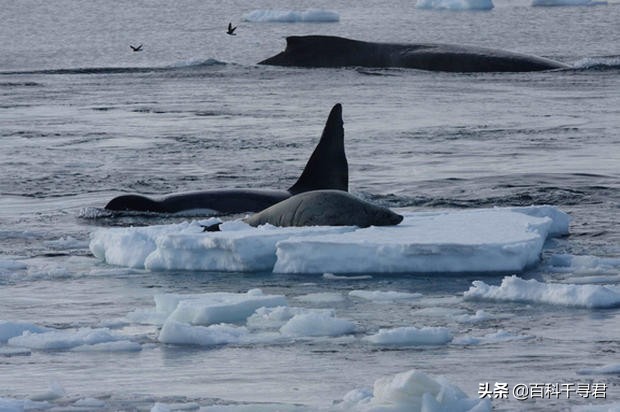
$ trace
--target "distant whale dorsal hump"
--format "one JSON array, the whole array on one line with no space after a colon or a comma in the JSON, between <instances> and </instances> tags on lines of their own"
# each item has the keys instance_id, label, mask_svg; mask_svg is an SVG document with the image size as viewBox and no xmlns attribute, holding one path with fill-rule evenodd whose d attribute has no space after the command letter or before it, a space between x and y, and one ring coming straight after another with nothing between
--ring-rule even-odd
<instances>
[{"instance_id":1,"label":"distant whale dorsal hump","mask_svg":"<svg viewBox=\"0 0 620 412\"><path fill-rule=\"evenodd\" d=\"M382 43L361 41L332 36L312 35L310 36L295 36L287 37L287 46L285 50L258 63L268 65L306 67L368 67L379 68L398 67L422 70L454 72L521 72L562 69L568 68L567 64L536 56L516 53L505 50L463 45L412 43Z\"/></svg>"},{"instance_id":2,"label":"distant whale dorsal hump","mask_svg":"<svg viewBox=\"0 0 620 412\"><path fill-rule=\"evenodd\" d=\"M342 106L338 103L332 109L327 120L320 140L309 159L302 173L296 183L287 190L291 193L296 194L307 191L328 189L348 191L348 165L345 153L344 144L344 132L342 116Z\"/></svg>"}]
</instances>

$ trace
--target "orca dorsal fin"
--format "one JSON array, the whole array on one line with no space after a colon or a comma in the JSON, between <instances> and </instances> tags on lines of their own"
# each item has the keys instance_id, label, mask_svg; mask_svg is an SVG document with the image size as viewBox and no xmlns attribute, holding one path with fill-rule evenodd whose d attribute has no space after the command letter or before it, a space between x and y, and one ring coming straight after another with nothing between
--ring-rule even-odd
<instances>
[{"instance_id":1,"label":"orca dorsal fin","mask_svg":"<svg viewBox=\"0 0 620 412\"><path fill-rule=\"evenodd\" d=\"M332 109L327 120L320 140L308 161L301 175L295 184L288 189L289 193L296 194L308 191L330 189L348 191L348 165L345 153L344 144L344 132L342 116L342 106L338 103Z\"/></svg>"}]
</instances>

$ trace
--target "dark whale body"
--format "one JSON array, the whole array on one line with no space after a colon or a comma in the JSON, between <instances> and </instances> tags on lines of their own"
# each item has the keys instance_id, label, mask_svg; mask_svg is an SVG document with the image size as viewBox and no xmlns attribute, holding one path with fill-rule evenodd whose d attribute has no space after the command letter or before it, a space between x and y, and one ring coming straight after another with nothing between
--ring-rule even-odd
<instances>
[{"instance_id":1,"label":"dark whale body","mask_svg":"<svg viewBox=\"0 0 620 412\"><path fill-rule=\"evenodd\" d=\"M348 191L348 165L344 148L344 133L342 117L342 108L340 104L336 104L332 109L326 123L320 140L296 183L287 190L241 189L230 189L214 190L176 194L159 199L154 199L140 195L124 195L114 198L104 208L108 210L165 213L176 213L191 210L210 210L225 214L248 212L257 212L299 193L315 190L328 189Z\"/></svg>"},{"instance_id":2,"label":"dark whale body","mask_svg":"<svg viewBox=\"0 0 620 412\"><path fill-rule=\"evenodd\" d=\"M380 68L399 67L434 71L457 72L519 72L538 71L567 68L563 63L535 56L520 54L502 50L445 44L399 44L366 42L338 37L313 35L314 36L295 36L287 37L287 46L284 51L259 63L267 65L310 67L365 67Z\"/></svg>"}]
</instances>

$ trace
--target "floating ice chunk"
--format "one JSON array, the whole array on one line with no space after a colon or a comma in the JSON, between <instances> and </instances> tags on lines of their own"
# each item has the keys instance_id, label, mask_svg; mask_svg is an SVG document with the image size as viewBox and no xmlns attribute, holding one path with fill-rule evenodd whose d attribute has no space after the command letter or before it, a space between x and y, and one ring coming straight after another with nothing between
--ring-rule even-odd
<instances>
[{"instance_id":1,"label":"floating ice chunk","mask_svg":"<svg viewBox=\"0 0 620 412\"><path fill-rule=\"evenodd\" d=\"M483 310L477 310L475 314L471 315L469 314L464 314L456 316L455 319L457 322L464 323L474 323L483 322L496 318L490 314Z\"/></svg>"},{"instance_id":2,"label":"floating ice chunk","mask_svg":"<svg viewBox=\"0 0 620 412\"><path fill-rule=\"evenodd\" d=\"M614 364L610 364L595 368L588 368L582 369L577 371L578 374L585 375L613 374L617 374L620 375L620 363L616 363Z\"/></svg>"},{"instance_id":3,"label":"floating ice chunk","mask_svg":"<svg viewBox=\"0 0 620 412\"><path fill-rule=\"evenodd\" d=\"M416 299L422 297L423 295L419 293L414 293L391 291L380 291L354 290L349 292L350 296L364 299L377 302L389 302L399 300L407 300Z\"/></svg>"},{"instance_id":4,"label":"floating ice chunk","mask_svg":"<svg viewBox=\"0 0 620 412\"><path fill-rule=\"evenodd\" d=\"M519 335L513 334L504 330L498 330L498 331L485 335L481 337L465 336L458 337L454 339L452 343L458 345L478 345L499 343L518 340L524 340L533 338L531 335Z\"/></svg>"},{"instance_id":5,"label":"floating ice chunk","mask_svg":"<svg viewBox=\"0 0 620 412\"><path fill-rule=\"evenodd\" d=\"M255 10L243 15L243 20L249 22L282 22L286 23L305 22L338 22L340 18L338 13L333 11L318 9L309 9L304 11L284 10L268 10Z\"/></svg>"},{"instance_id":6,"label":"floating ice chunk","mask_svg":"<svg viewBox=\"0 0 620 412\"><path fill-rule=\"evenodd\" d=\"M344 301L344 298L342 294L337 292L321 292L319 293L312 293L295 297L294 299L299 300L305 302L318 304L325 303L336 303Z\"/></svg>"},{"instance_id":7,"label":"floating ice chunk","mask_svg":"<svg viewBox=\"0 0 620 412\"><path fill-rule=\"evenodd\" d=\"M172 412L172 409L166 404L160 402L156 402L152 408L151 407L150 412Z\"/></svg>"},{"instance_id":8,"label":"floating ice chunk","mask_svg":"<svg viewBox=\"0 0 620 412\"><path fill-rule=\"evenodd\" d=\"M285 324L289 320L296 315L303 313L304 309L284 306L271 307L273 308L262 307L256 310L247 320L247 327L254 329L272 329L279 328Z\"/></svg>"},{"instance_id":9,"label":"floating ice chunk","mask_svg":"<svg viewBox=\"0 0 620 412\"><path fill-rule=\"evenodd\" d=\"M50 401L58 399L63 397L66 393L65 389L56 381L49 382L49 387L47 391L43 393L36 395L31 396L30 399L33 401Z\"/></svg>"},{"instance_id":10,"label":"floating ice chunk","mask_svg":"<svg viewBox=\"0 0 620 412\"><path fill-rule=\"evenodd\" d=\"M73 405L73 406L82 408L95 409L103 408L107 405L104 401L94 398L81 398L83 399L78 399Z\"/></svg>"},{"instance_id":11,"label":"floating ice chunk","mask_svg":"<svg viewBox=\"0 0 620 412\"><path fill-rule=\"evenodd\" d=\"M233 230L228 230L226 225L221 227L222 232L214 232L195 234L171 234L159 237L156 243L157 249L145 259L144 268L151 270L180 269L185 270L233 271L263 271L272 269L276 261L276 243L292 236L301 237L331 233L341 233L354 229L350 227L311 227L301 228L297 227L279 228L269 225L254 228L243 223L241 227L235 226Z\"/></svg>"},{"instance_id":12,"label":"floating ice chunk","mask_svg":"<svg viewBox=\"0 0 620 412\"><path fill-rule=\"evenodd\" d=\"M94 345L104 343L126 340L126 338L118 334L112 332L106 328L90 329L92 328L82 328L75 330L52 330L41 333L34 333L26 331L20 336L13 337L7 340L9 345L32 349L47 350L54 350L71 349L79 346L88 345Z\"/></svg>"},{"instance_id":13,"label":"floating ice chunk","mask_svg":"<svg viewBox=\"0 0 620 412\"><path fill-rule=\"evenodd\" d=\"M562 273L570 273L574 275L588 276L601 275L617 275L620 270L620 258L607 258L585 255L558 254L549 257L548 261L549 269L555 272Z\"/></svg>"},{"instance_id":14,"label":"floating ice chunk","mask_svg":"<svg viewBox=\"0 0 620 412\"><path fill-rule=\"evenodd\" d=\"M606 1L580 0L532 0L531 5L535 7L543 7L566 6L587 6L606 5L609 3Z\"/></svg>"},{"instance_id":15,"label":"floating ice chunk","mask_svg":"<svg viewBox=\"0 0 620 412\"><path fill-rule=\"evenodd\" d=\"M620 307L620 292L609 287L597 285L552 284L539 282L533 279L525 280L515 276L504 277L500 286L492 286L480 281L474 281L469 290L464 293L464 299L482 299L506 301L515 301L545 303L575 307L596 308Z\"/></svg>"},{"instance_id":16,"label":"floating ice chunk","mask_svg":"<svg viewBox=\"0 0 620 412\"><path fill-rule=\"evenodd\" d=\"M268 225L254 228L240 221L226 222L220 226L221 232L204 232L200 222L133 228L115 228L99 229L91 234L90 250L97 257L111 264L153 270L193 270L216 271L258 271L271 270L276 260L276 245L278 241L294 236L299 237L351 231L354 227L302 227L278 228Z\"/></svg>"},{"instance_id":17,"label":"floating ice chunk","mask_svg":"<svg viewBox=\"0 0 620 412\"><path fill-rule=\"evenodd\" d=\"M169 314L168 319L196 325L207 325L219 323L236 323L244 321L257 309L261 307L287 306L286 296L280 295L266 295L259 289L253 289L245 293L237 293L219 292L189 295L171 294L155 295L156 312Z\"/></svg>"},{"instance_id":18,"label":"floating ice chunk","mask_svg":"<svg viewBox=\"0 0 620 412\"><path fill-rule=\"evenodd\" d=\"M31 351L29 349L25 348L14 347L4 346L0 346L0 357L27 356L31 355Z\"/></svg>"},{"instance_id":19,"label":"floating ice chunk","mask_svg":"<svg viewBox=\"0 0 620 412\"><path fill-rule=\"evenodd\" d=\"M248 317L246 325L252 329L279 329L291 319L295 316L310 313L316 313L322 316L330 317L334 317L334 311L331 309L309 309L297 307L279 306L277 307L263 307L256 310L255 313Z\"/></svg>"},{"instance_id":20,"label":"floating ice chunk","mask_svg":"<svg viewBox=\"0 0 620 412\"><path fill-rule=\"evenodd\" d=\"M421 9L457 10L491 10L494 6L492 0L418 0L416 4L416 8Z\"/></svg>"},{"instance_id":21,"label":"floating ice chunk","mask_svg":"<svg viewBox=\"0 0 620 412\"><path fill-rule=\"evenodd\" d=\"M158 338L160 342L170 344L208 346L239 343L249 334L248 329L244 327L226 324L218 324L207 326L195 326L169 319L163 326L161 330Z\"/></svg>"},{"instance_id":22,"label":"floating ice chunk","mask_svg":"<svg viewBox=\"0 0 620 412\"><path fill-rule=\"evenodd\" d=\"M144 227L114 228L108 228L100 229L92 233L89 247L93 255L111 264L136 268L144 268L144 263L147 257L156 250L156 242L158 238L171 233L201 233L203 229L198 222L184 222L179 224L167 225L160 225Z\"/></svg>"},{"instance_id":23,"label":"floating ice chunk","mask_svg":"<svg viewBox=\"0 0 620 412\"><path fill-rule=\"evenodd\" d=\"M136 309L125 316L128 321L133 322L138 324L149 325L157 325L161 326L165 322L169 315L169 312L159 312L148 309Z\"/></svg>"},{"instance_id":24,"label":"floating ice chunk","mask_svg":"<svg viewBox=\"0 0 620 412\"><path fill-rule=\"evenodd\" d=\"M520 271L537 263L544 243L548 236L568 232L568 216L554 207L546 206L523 208L504 208L434 212L403 213L406 219L399 225L392 227L373 227L362 229L351 227L302 227L280 228L267 225L254 228L240 221L228 222L221 225L222 232L203 232L200 222L133 228L115 228L99 229L91 234L90 248L93 254L111 264L154 270L274 271L288 273L370 273L506 272Z\"/></svg>"},{"instance_id":25,"label":"floating ice chunk","mask_svg":"<svg viewBox=\"0 0 620 412\"><path fill-rule=\"evenodd\" d=\"M364 338L363 339L374 344L381 345L407 346L422 345L443 345L452 341L453 337L451 332L448 328L442 327L424 327L420 328L412 327L400 327L391 329L380 329L378 333Z\"/></svg>"},{"instance_id":26,"label":"floating ice chunk","mask_svg":"<svg viewBox=\"0 0 620 412\"><path fill-rule=\"evenodd\" d=\"M11 338L22 335L26 331L33 333L40 333L45 332L51 329L41 327L30 323L24 322L12 322L0 320L0 342L7 342Z\"/></svg>"},{"instance_id":27,"label":"floating ice chunk","mask_svg":"<svg viewBox=\"0 0 620 412\"><path fill-rule=\"evenodd\" d=\"M552 207L530 207L517 210L502 208L459 211L402 213L405 218L400 225L392 227L370 227L336 235L332 234L283 240L277 244L278 259L273 272L294 273L362 273L366 272L389 273L485 272L520 271L538 262L543 245L552 227L559 232L568 221L565 214ZM532 214L546 215L544 217L532 216ZM554 218L563 222L554 223Z\"/></svg>"},{"instance_id":28,"label":"floating ice chunk","mask_svg":"<svg viewBox=\"0 0 620 412\"><path fill-rule=\"evenodd\" d=\"M4 398L0 397L0 411L5 412L15 412L34 411L51 409L52 405L47 402L35 401L30 400L26 399L16 399Z\"/></svg>"},{"instance_id":29,"label":"floating ice chunk","mask_svg":"<svg viewBox=\"0 0 620 412\"><path fill-rule=\"evenodd\" d=\"M328 314L314 311L296 315L280 328L280 332L286 336L307 337L332 336L339 336L355 332L355 326L351 321L344 319L334 317L333 313Z\"/></svg>"},{"instance_id":30,"label":"floating ice chunk","mask_svg":"<svg viewBox=\"0 0 620 412\"><path fill-rule=\"evenodd\" d=\"M339 409L350 411L403 412L438 412L442 411L459 412L491 412L491 402L487 399L481 399L470 398L457 387L451 384L443 377L433 378L418 370L410 370L391 377L386 377L376 380L372 391L365 389L357 389L346 394L339 405Z\"/></svg>"},{"instance_id":31,"label":"floating ice chunk","mask_svg":"<svg viewBox=\"0 0 620 412\"><path fill-rule=\"evenodd\" d=\"M71 350L79 352L135 352L143 350L139 343L126 340L120 340L122 341L105 342L89 345L81 345Z\"/></svg>"},{"instance_id":32,"label":"floating ice chunk","mask_svg":"<svg viewBox=\"0 0 620 412\"><path fill-rule=\"evenodd\" d=\"M27 269L27 265L24 263L19 261L13 260L0 260L0 274L4 273L2 272L7 272L7 273L18 270L23 270Z\"/></svg>"}]
</instances>

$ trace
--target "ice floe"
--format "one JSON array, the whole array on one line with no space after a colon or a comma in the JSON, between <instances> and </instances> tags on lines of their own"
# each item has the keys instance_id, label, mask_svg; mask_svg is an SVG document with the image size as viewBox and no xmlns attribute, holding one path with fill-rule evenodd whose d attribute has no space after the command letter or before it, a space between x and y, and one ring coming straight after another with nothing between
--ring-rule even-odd
<instances>
[{"instance_id":1,"label":"ice floe","mask_svg":"<svg viewBox=\"0 0 620 412\"><path fill-rule=\"evenodd\" d=\"M490 320L495 319L495 317L487 312L483 310L477 310L475 314L472 315L468 314L463 314L455 316L455 320L460 323L475 323L484 322Z\"/></svg>"},{"instance_id":2,"label":"ice floe","mask_svg":"<svg viewBox=\"0 0 620 412\"><path fill-rule=\"evenodd\" d=\"M579 255L560 254L550 256L546 262L546 268L549 272L566 274L562 282L579 283L617 283L620 279L620 258L599 257L586 255Z\"/></svg>"},{"instance_id":3,"label":"ice floe","mask_svg":"<svg viewBox=\"0 0 620 412\"><path fill-rule=\"evenodd\" d=\"M376 334L365 337L364 340L377 345L398 346L433 345L443 345L452 341L453 336L450 330L444 327L427 327L417 328L412 326L410 327L401 327L389 329L380 329Z\"/></svg>"},{"instance_id":4,"label":"ice floe","mask_svg":"<svg viewBox=\"0 0 620 412\"><path fill-rule=\"evenodd\" d=\"M203 232L201 222L195 222L133 228L111 228L99 229L91 234L90 249L95 256L111 264L153 270L251 271L271 271L285 273L403 273L517 272L537 264L545 241L549 237L568 233L569 216L550 205L519 208L502 208L431 212L403 212L405 219L400 225L392 227L372 227L361 229L353 227L311 227L279 228L267 225L254 228L239 221L227 222L221 225L222 232Z\"/></svg>"},{"instance_id":5,"label":"ice floe","mask_svg":"<svg viewBox=\"0 0 620 412\"><path fill-rule=\"evenodd\" d=\"M20 335L9 338L7 342L10 346L39 350L68 350L77 348L82 351L89 350L94 351L98 350L111 351L139 350L139 348L124 336L105 328L92 328L87 327L76 329L55 329L40 331L34 331L26 330ZM116 342L113 346L110 344Z\"/></svg>"},{"instance_id":6,"label":"ice floe","mask_svg":"<svg viewBox=\"0 0 620 412\"><path fill-rule=\"evenodd\" d=\"M338 22L340 18L339 14L334 11L319 9L309 9L301 11L289 10L266 9L262 10L258 9L247 13L243 15L243 20L249 22L270 22L289 23L302 22L306 23L311 22Z\"/></svg>"},{"instance_id":7,"label":"ice floe","mask_svg":"<svg viewBox=\"0 0 620 412\"><path fill-rule=\"evenodd\" d=\"M416 299L422 297L423 295L419 293L414 293L391 291L384 291L376 290L372 291L366 290L354 290L349 292L349 296L377 302L390 302L395 301Z\"/></svg>"},{"instance_id":8,"label":"ice floe","mask_svg":"<svg viewBox=\"0 0 620 412\"><path fill-rule=\"evenodd\" d=\"M13 322L2 320L0 320L0 342L7 342L11 338L22 335L26 331L33 333L42 333L51 329L41 327L30 323L24 322Z\"/></svg>"},{"instance_id":9,"label":"ice floe","mask_svg":"<svg viewBox=\"0 0 620 412\"><path fill-rule=\"evenodd\" d=\"M480 299L520 302L531 302L563 305L572 307L601 308L620 307L620 291L617 287L598 285L585 285L545 283L533 279L527 280L514 276L504 277L500 286L489 285L481 281L474 281L469 290L464 293L464 298L473 300Z\"/></svg>"},{"instance_id":10,"label":"ice floe","mask_svg":"<svg viewBox=\"0 0 620 412\"><path fill-rule=\"evenodd\" d=\"M470 336L460 336L454 339L451 343L458 345L480 345L500 343L512 341L515 341L531 339L533 337L530 335L522 335L514 334L510 332L503 330L498 330L498 331L491 333L485 335L480 337Z\"/></svg>"},{"instance_id":11,"label":"ice floe","mask_svg":"<svg viewBox=\"0 0 620 412\"><path fill-rule=\"evenodd\" d=\"M27 269L27 265L23 262L16 260L6 260L0 259L0 274L4 271L22 270Z\"/></svg>"},{"instance_id":12,"label":"ice floe","mask_svg":"<svg viewBox=\"0 0 620 412\"><path fill-rule=\"evenodd\" d=\"M303 302L319 304L328 303L336 303L341 302L345 300L344 296L340 293L336 292L319 292L317 293L312 293L295 297L295 299Z\"/></svg>"},{"instance_id":13,"label":"ice floe","mask_svg":"<svg viewBox=\"0 0 620 412\"><path fill-rule=\"evenodd\" d=\"M156 313L166 314L166 320L172 320L197 325L202 325L206 326L221 323L234 323L243 322L259 308L263 307L286 306L287 302L286 297L282 295L266 295L259 289L252 289L245 293L212 292L211 293L186 295L176 294L161 294L154 297L156 305Z\"/></svg>"},{"instance_id":14,"label":"ice floe","mask_svg":"<svg viewBox=\"0 0 620 412\"><path fill-rule=\"evenodd\" d=\"M355 330L355 324L348 320L335 317L333 313L322 313L314 311L295 315L280 328L280 332L285 336L304 337L331 336L338 336L353 333Z\"/></svg>"},{"instance_id":15,"label":"ice floe","mask_svg":"<svg viewBox=\"0 0 620 412\"><path fill-rule=\"evenodd\" d=\"M535 7L544 7L567 6L587 6L606 5L609 3L606 1L584 0L532 0L531 5Z\"/></svg>"},{"instance_id":16,"label":"ice floe","mask_svg":"<svg viewBox=\"0 0 620 412\"><path fill-rule=\"evenodd\" d=\"M160 342L171 344L198 345L205 346L240 343L249 333L246 327L224 324L216 324L208 326L196 326L172 320L167 320L164 324L161 330L158 338Z\"/></svg>"},{"instance_id":17,"label":"ice floe","mask_svg":"<svg viewBox=\"0 0 620 412\"><path fill-rule=\"evenodd\" d=\"M457 412L482 412L491 411L491 402L487 399L470 398L458 387L450 383L443 377L432 377L418 370L412 370L394 375L382 378L375 381L373 389L356 389L346 394L339 406L341 410L372 412L419 412L423 411L434 412L444 411Z\"/></svg>"},{"instance_id":18,"label":"ice floe","mask_svg":"<svg viewBox=\"0 0 620 412\"><path fill-rule=\"evenodd\" d=\"M494 5L492 0L418 0L416 4L416 8L421 9L457 10L488 10L493 9Z\"/></svg>"}]
</instances>

